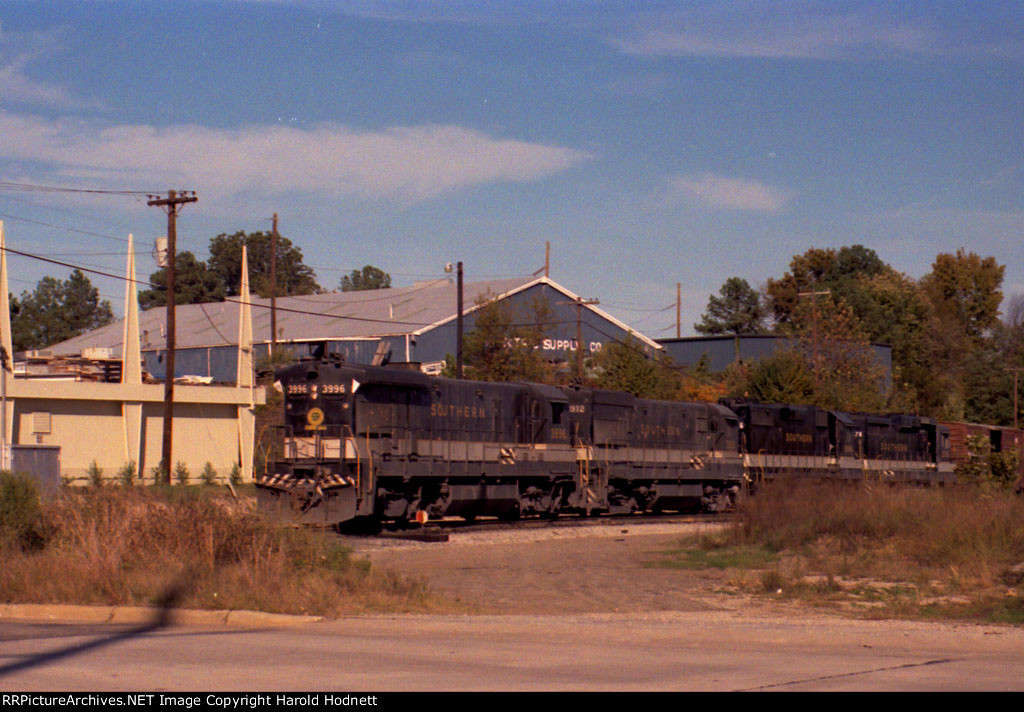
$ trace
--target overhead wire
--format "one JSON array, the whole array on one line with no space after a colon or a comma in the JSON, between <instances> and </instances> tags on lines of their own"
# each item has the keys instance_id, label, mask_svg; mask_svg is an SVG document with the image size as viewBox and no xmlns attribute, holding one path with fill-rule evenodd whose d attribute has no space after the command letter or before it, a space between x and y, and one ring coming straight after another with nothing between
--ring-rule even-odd
<instances>
[{"instance_id":1,"label":"overhead wire","mask_svg":"<svg viewBox=\"0 0 1024 712\"><path fill-rule=\"evenodd\" d=\"M60 186L51 186L5 181L0 181L0 190L49 193L94 194L130 196L148 196L161 191L155 191L92 189L75 188Z\"/></svg>"}]
</instances>

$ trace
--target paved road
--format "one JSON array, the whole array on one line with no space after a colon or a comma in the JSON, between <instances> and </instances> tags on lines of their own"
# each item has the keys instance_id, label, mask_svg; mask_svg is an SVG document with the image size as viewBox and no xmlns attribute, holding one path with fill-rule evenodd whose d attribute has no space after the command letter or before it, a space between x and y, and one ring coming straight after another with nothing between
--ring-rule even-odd
<instances>
[{"instance_id":1,"label":"paved road","mask_svg":"<svg viewBox=\"0 0 1024 712\"><path fill-rule=\"evenodd\" d=\"M748 620L734 613L699 612L588 616L404 616L355 618L291 628L253 629L176 626L160 627L0 622L0 690L246 690L359 691L426 690L1024 690L1024 630L1004 627L880 621L849 621L816 616L802 620L777 617Z\"/></svg>"}]
</instances>

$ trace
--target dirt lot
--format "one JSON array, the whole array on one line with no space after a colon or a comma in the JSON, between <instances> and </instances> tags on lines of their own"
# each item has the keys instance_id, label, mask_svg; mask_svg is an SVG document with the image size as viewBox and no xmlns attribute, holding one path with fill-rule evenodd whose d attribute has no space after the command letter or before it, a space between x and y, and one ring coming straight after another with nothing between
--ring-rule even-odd
<instances>
[{"instance_id":1,"label":"dirt lot","mask_svg":"<svg viewBox=\"0 0 1024 712\"><path fill-rule=\"evenodd\" d=\"M649 568L644 565L660 558L659 554L684 537L721 525L716 523L660 523L645 521L618 520L612 523L575 527L452 533L449 543L430 543L362 538L348 538L358 555L368 557L373 565L421 578L434 590L460 602L473 612L537 614L731 610L753 603L728 585L729 572Z\"/></svg>"}]
</instances>

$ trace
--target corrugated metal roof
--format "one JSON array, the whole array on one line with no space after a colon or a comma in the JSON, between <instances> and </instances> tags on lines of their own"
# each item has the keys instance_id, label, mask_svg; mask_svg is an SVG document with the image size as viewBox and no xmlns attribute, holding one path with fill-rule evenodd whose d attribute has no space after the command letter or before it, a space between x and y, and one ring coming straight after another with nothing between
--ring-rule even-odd
<instances>
[{"instance_id":1,"label":"corrugated metal roof","mask_svg":"<svg viewBox=\"0 0 1024 712\"><path fill-rule=\"evenodd\" d=\"M341 292L277 298L277 325L279 341L364 338L420 332L447 320L456 313L456 284L447 278L406 287L349 292ZM176 310L176 347L183 348L237 344L240 303L231 301L203 304L179 305ZM110 348L120 355L124 321L120 321L49 347L56 354L76 354L87 348L98 347ZM165 347L166 310L163 306L140 312L140 337L143 351ZM501 295L537 281L534 277L464 283L464 303L467 310L473 307L478 297L489 294ZM270 299L252 297L253 337L256 342L270 341Z\"/></svg>"},{"instance_id":2,"label":"corrugated metal roof","mask_svg":"<svg viewBox=\"0 0 1024 712\"><path fill-rule=\"evenodd\" d=\"M277 298L278 342L360 339L423 333L456 318L457 286L453 280L446 278L407 287L286 297ZM180 349L230 345L237 344L240 303L230 301L178 306L176 310L176 347ZM573 292L545 277L522 277L507 279L464 283L464 309L468 313L476 309L477 298L507 296L541 283L549 285L572 299L578 298ZM120 356L124 321L120 321L49 347L55 355L77 354L88 348L109 348ZM140 312L139 327L141 347L144 351L165 348L166 311L163 306ZM253 340L257 343L270 341L270 300L252 296ZM660 349L659 344L592 305L585 305L587 309L634 335L649 346Z\"/></svg>"}]
</instances>

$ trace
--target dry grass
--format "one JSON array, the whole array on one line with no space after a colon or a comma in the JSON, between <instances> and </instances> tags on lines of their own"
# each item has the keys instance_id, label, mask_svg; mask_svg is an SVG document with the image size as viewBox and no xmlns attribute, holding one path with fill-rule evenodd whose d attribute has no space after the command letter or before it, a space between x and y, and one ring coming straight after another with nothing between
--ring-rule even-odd
<instances>
[{"instance_id":1,"label":"dry grass","mask_svg":"<svg viewBox=\"0 0 1024 712\"><path fill-rule=\"evenodd\" d=\"M728 560L730 551L743 552L749 561L752 551L763 551L762 564L736 565L735 585L778 597L837 607L871 616L976 618L1024 624L1024 499L968 486L932 489L896 488L880 485L869 486L802 485L765 488L740 506L733 526L715 540L718 560ZM689 550L712 548L707 541L690 543ZM695 561L701 558L691 553L683 560Z\"/></svg>"},{"instance_id":2,"label":"dry grass","mask_svg":"<svg viewBox=\"0 0 1024 712\"><path fill-rule=\"evenodd\" d=\"M367 561L352 558L349 550L320 531L275 528L249 509L217 496L178 493L172 497L144 488L109 488L63 493L40 508L41 541L36 546L24 546L10 536L0 541L4 563L0 570L0 600L7 602L57 602L95 604L149 605L173 598L176 606L187 608L244 609L331 616L365 611L424 611L446 606L441 600L431 595L422 583L387 572L373 571Z\"/></svg>"}]
</instances>

